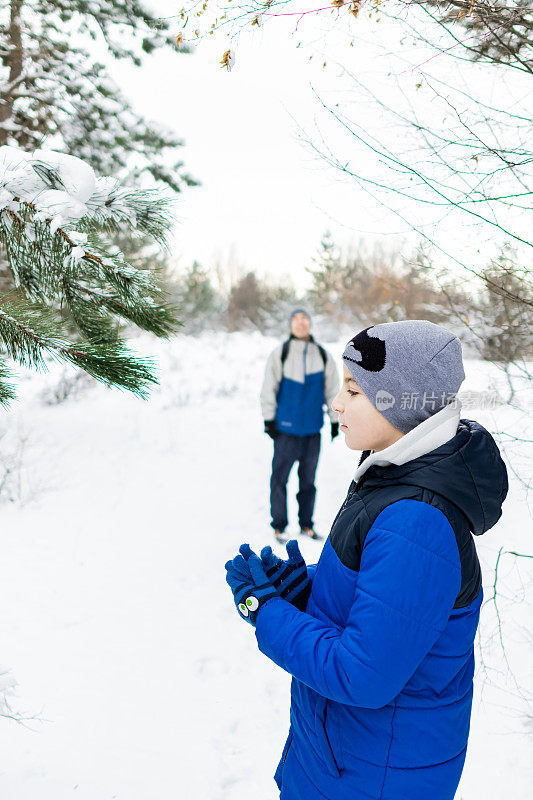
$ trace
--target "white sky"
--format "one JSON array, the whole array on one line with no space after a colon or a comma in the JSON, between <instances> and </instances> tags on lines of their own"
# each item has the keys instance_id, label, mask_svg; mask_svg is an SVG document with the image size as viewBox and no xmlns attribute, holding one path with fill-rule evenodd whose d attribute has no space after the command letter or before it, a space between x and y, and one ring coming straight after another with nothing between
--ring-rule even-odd
<instances>
[{"instance_id":1,"label":"white sky","mask_svg":"<svg viewBox=\"0 0 533 800\"><path fill-rule=\"evenodd\" d=\"M370 175L391 177L369 150L344 133L322 110L313 88L331 105L350 103L351 114L369 135L376 133L396 151L406 147L405 132L390 126L390 120L341 74L336 58L388 102L395 103L399 97L396 75L409 100L423 101L424 87L416 94L421 71L411 67L425 61L429 54L415 48L403 25L382 19L379 24L345 15L326 36L321 29L330 30L331 18L328 11L323 18L308 16L294 35L294 19L272 19L261 29L249 29L231 44L222 34L202 40L194 54L184 56L166 50L147 58L141 71L124 63L113 70L138 111L173 128L186 142L180 153L190 173L202 181L201 187L187 190L178 202L179 222L173 242L173 253L184 267L195 258L208 266L231 259L247 270L278 275L290 273L297 286L306 282L305 266L309 265L324 231L329 229L341 245L363 238L391 247L400 242L408 252L419 238L403 222L312 153L302 138L302 129L318 141L319 131L335 154L357 166L366 165ZM461 243L460 254L466 260L495 251L483 233L484 251L477 231L441 213L400 203L399 208L425 227L425 231ZM484 68L482 81L485 100L502 94L506 87ZM433 74L447 79L451 62L442 55L429 65ZM473 79L479 88L480 68L459 63L465 87ZM220 68L219 59L229 45L237 55L232 73ZM435 121L444 111L435 108Z\"/></svg>"}]
</instances>

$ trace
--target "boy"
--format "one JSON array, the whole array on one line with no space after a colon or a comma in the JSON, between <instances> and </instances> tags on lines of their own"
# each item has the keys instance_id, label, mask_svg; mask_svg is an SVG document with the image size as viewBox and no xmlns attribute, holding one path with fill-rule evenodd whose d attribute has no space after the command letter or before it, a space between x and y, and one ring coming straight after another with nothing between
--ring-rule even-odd
<instances>
[{"instance_id":1,"label":"boy","mask_svg":"<svg viewBox=\"0 0 533 800\"><path fill-rule=\"evenodd\" d=\"M333 403L349 448L364 451L347 496L335 520L317 565L306 570L292 543L288 562L281 562L265 549L261 560L246 546L225 568L241 616L255 624L259 649L292 675L290 732L275 778L285 800L453 800L465 761L472 697L474 664L473 645L482 597L480 568L471 532L481 535L498 521L508 486L506 470L492 436L479 423L460 419L455 396L464 378L460 343L448 330L426 321L410 320L373 326L353 337L343 353L344 383Z\"/></svg>"}]
</instances>

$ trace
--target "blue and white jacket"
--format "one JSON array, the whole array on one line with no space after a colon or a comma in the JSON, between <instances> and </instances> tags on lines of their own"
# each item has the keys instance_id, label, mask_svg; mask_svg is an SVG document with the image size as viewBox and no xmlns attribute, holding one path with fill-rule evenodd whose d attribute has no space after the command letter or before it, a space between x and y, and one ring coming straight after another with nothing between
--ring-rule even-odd
<instances>
[{"instance_id":1,"label":"blue and white jacket","mask_svg":"<svg viewBox=\"0 0 533 800\"><path fill-rule=\"evenodd\" d=\"M276 348L268 358L261 394L262 415L265 420L276 420L276 427L280 432L297 436L304 436L318 433L323 425L325 403L332 422L337 422L337 413L332 411L331 404L339 389L339 380L337 368L333 358L328 352L325 366L317 345L312 338L308 341L291 337L287 357L283 366L281 361L282 345Z\"/></svg>"},{"instance_id":2,"label":"blue and white jacket","mask_svg":"<svg viewBox=\"0 0 533 800\"><path fill-rule=\"evenodd\" d=\"M474 675L474 641L482 598L480 568L471 531L479 536L497 523L508 487L506 470L492 436L479 423L459 419L459 412L449 406L425 421L385 451L364 455L317 564L309 568L313 584L305 613L278 597L266 604L257 618L256 635L260 650L292 675L290 733L275 777L284 800L452 800L460 778L467 747Z\"/></svg>"}]
</instances>

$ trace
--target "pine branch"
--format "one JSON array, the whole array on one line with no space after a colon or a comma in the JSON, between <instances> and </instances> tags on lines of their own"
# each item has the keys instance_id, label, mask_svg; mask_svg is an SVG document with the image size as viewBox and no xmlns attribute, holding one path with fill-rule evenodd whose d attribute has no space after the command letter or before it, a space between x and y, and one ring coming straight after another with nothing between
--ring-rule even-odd
<instances>
[{"instance_id":1,"label":"pine branch","mask_svg":"<svg viewBox=\"0 0 533 800\"><path fill-rule=\"evenodd\" d=\"M153 270L136 268L126 261L122 252L108 242L106 235L116 231L136 233L162 243L170 225L169 202L153 193L121 188L114 179L96 179L92 169L78 159L56 153L38 153L32 158L21 152L0 148L0 243L5 247L9 268L26 299L4 298L0 303L0 346L13 359L34 369L46 369L47 357L72 362L106 384L115 385L145 396L151 383L155 383L151 361L133 357L119 338L120 322L130 322L161 337L167 337L179 328L175 307L170 303ZM68 328L69 322L79 334L80 341L72 341ZM8 394L0 373L0 393Z\"/></svg>"},{"instance_id":2,"label":"pine branch","mask_svg":"<svg viewBox=\"0 0 533 800\"><path fill-rule=\"evenodd\" d=\"M12 300L4 298L0 308L0 339L7 354L19 363L40 370L47 370L46 354L57 360L68 361L83 369L96 379L106 384L126 389L145 398L148 392L148 386L157 382L152 373L153 364L150 359L141 359L130 354L121 340L105 341L71 342L64 332L64 324L57 322L54 312L22 300Z\"/></svg>"},{"instance_id":3,"label":"pine branch","mask_svg":"<svg viewBox=\"0 0 533 800\"><path fill-rule=\"evenodd\" d=\"M12 379L12 374L2 360L0 360L0 405L8 406L12 400L16 398L16 392L10 382Z\"/></svg>"},{"instance_id":4,"label":"pine branch","mask_svg":"<svg viewBox=\"0 0 533 800\"><path fill-rule=\"evenodd\" d=\"M172 224L171 208L173 204L169 199L161 197L156 191L137 191L116 189L110 192L102 203L98 190L86 203L92 215L83 221L77 228L87 233L94 230L105 233L112 233L134 229L143 234L147 234L163 246Z\"/></svg>"},{"instance_id":5,"label":"pine branch","mask_svg":"<svg viewBox=\"0 0 533 800\"><path fill-rule=\"evenodd\" d=\"M144 330L148 331L161 338L166 338L170 335L176 333L183 324L176 319L176 306L172 303L154 299L149 295L141 298L137 297L135 302L125 303L118 295L100 294L90 289L86 288L82 290L88 298L103 306L113 315L133 323ZM89 308L89 303L85 302L84 309L78 308L83 315L85 308ZM68 308L73 308L70 302Z\"/></svg>"},{"instance_id":6,"label":"pine branch","mask_svg":"<svg viewBox=\"0 0 533 800\"><path fill-rule=\"evenodd\" d=\"M171 223L164 212L168 207L167 201L154 198L152 193L129 192L113 193L99 204L93 203L92 216L83 217L76 226L82 230L73 233L59 226L51 236L51 218L45 218L34 203L14 198L17 211L8 206L0 215L0 239L4 243L12 271L20 285L31 299L46 303L57 301L77 304L71 315L85 335L94 335L99 319L105 327L106 322L102 313L88 308L83 312L83 297L90 293L87 281L101 289L99 299L110 313L120 316L159 336L167 336L176 331L180 324L176 319L176 309L165 301L151 271L135 269L125 262L121 255L111 256L102 252L102 242L97 234L102 226L107 230L122 230L126 227L136 226L155 238L161 239ZM56 187L63 185L56 171L38 164L39 175ZM87 242L92 249L81 248L79 233L88 229Z\"/></svg>"}]
</instances>

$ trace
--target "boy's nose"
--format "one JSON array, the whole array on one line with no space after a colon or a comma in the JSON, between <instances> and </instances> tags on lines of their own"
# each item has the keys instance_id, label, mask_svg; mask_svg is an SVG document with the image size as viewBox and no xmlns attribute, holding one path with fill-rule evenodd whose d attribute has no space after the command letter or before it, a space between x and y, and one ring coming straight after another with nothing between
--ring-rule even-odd
<instances>
[{"instance_id":1,"label":"boy's nose","mask_svg":"<svg viewBox=\"0 0 533 800\"><path fill-rule=\"evenodd\" d=\"M333 400L331 404L332 410L336 411L337 413L341 413L342 409L342 405L339 401L339 395L337 395Z\"/></svg>"}]
</instances>

